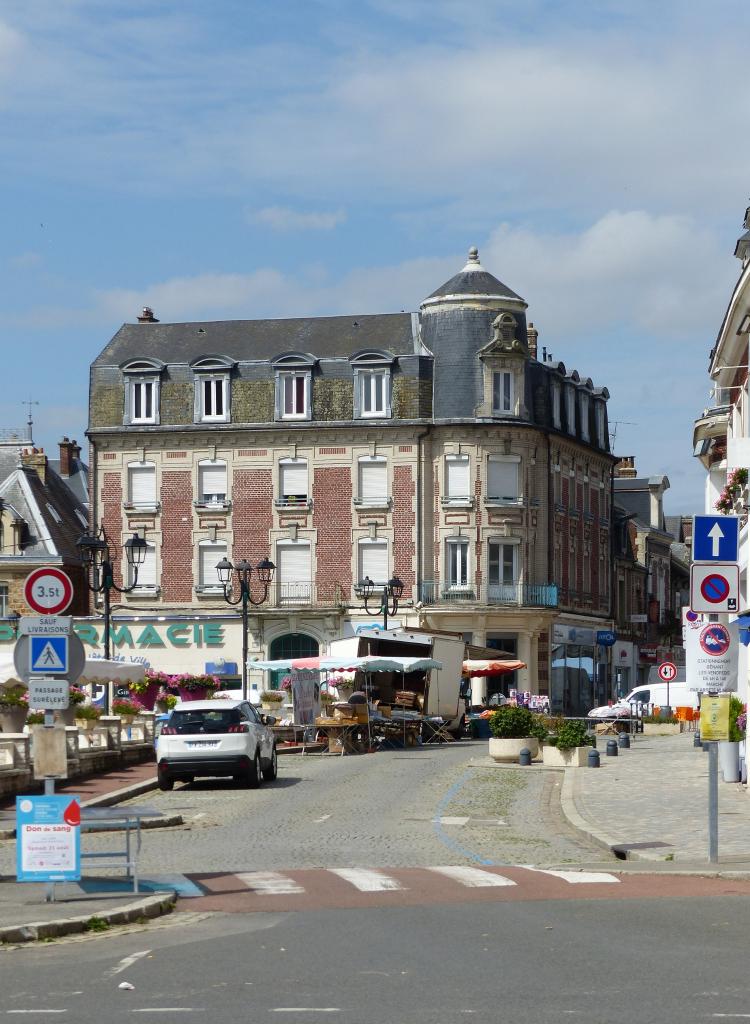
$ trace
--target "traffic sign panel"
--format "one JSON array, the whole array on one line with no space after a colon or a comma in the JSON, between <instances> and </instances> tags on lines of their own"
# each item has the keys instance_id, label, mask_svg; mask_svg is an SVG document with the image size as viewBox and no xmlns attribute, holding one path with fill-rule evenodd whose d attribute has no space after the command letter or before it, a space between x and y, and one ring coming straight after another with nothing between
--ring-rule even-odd
<instances>
[{"instance_id":1,"label":"traffic sign panel","mask_svg":"<svg viewBox=\"0 0 750 1024\"><path fill-rule=\"evenodd\" d=\"M701 650L706 654L718 658L723 657L728 651L730 644L730 635L727 629L723 624L717 623L711 623L702 630L699 636L699 642Z\"/></svg>"},{"instance_id":2,"label":"traffic sign panel","mask_svg":"<svg viewBox=\"0 0 750 1024\"><path fill-rule=\"evenodd\" d=\"M673 682L677 675L677 668L675 664L671 662L664 662L658 666L658 675L661 680L665 682Z\"/></svg>"},{"instance_id":3,"label":"traffic sign panel","mask_svg":"<svg viewBox=\"0 0 750 1024\"><path fill-rule=\"evenodd\" d=\"M707 515L698 515L693 518L693 561L698 562L734 562L738 561L739 541L739 518L735 516Z\"/></svg>"},{"instance_id":4,"label":"traffic sign panel","mask_svg":"<svg viewBox=\"0 0 750 1024\"><path fill-rule=\"evenodd\" d=\"M73 599L73 584L66 573L54 566L45 566L33 571L25 580L23 590L24 599L31 609L42 615L56 615L67 609Z\"/></svg>"},{"instance_id":5,"label":"traffic sign panel","mask_svg":"<svg viewBox=\"0 0 750 1024\"><path fill-rule=\"evenodd\" d=\"M68 708L70 691L67 680L56 678L34 678L29 681L28 698L30 707L42 710L63 710Z\"/></svg>"},{"instance_id":6,"label":"traffic sign panel","mask_svg":"<svg viewBox=\"0 0 750 1024\"><path fill-rule=\"evenodd\" d=\"M44 636L31 635L29 647L29 670L31 674L48 675L66 675L68 670L68 635Z\"/></svg>"},{"instance_id":7,"label":"traffic sign panel","mask_svg":"<svg viewBox=\"0 0 750 1024\"><path fill-rule=\"evenodd\" d=\"M702 564L693 563L691 567L691 584L690 607L693 612L710 613L737 612L739 596L739 569L736 563L722 564L724 563Z\"/></svg>"},{"instance_id":8,"label":"traffic sign panel","mask_svg":"<svg viewBox=\"0 0 750 1024\"><path fill-rule=\"evenodd\" d=\"M34 678L45 673L41 670L32 672L30 668L31 662L31 642L35 639L42 644L51 641L63 639L67 642L67 666L65 672L52 672L46 669L46 674L65 678L68 683L75 683L83 673L86 663L85 647L76 633L63 636L53 636L47 635L34 638L29 635L23 635L18 638L13 651L14 664L18 677L28 683ZM40 651L37 647L37 656Z\"/></svg>"}]
</instances>

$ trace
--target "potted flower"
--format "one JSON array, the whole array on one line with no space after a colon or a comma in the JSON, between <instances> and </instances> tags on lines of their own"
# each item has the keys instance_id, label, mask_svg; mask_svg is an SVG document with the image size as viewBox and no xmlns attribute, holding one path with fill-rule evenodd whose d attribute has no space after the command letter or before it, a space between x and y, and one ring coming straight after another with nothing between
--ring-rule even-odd
<instances>
[{"instance_id":1,"label":"potted flower","mask_svg":"<svg viewBox=\"0 0 750 1024\"><path fill-rule=\"evenodd\" d=\"M720 741L718 745L720 765L724 782L739 782L740 778L739 767L739 754L740 742L745 739L746 721L746 706L737 696L729 695L729 737L727 741Z\"/></svg>"},{"instance_id":2,"label":"potted flower","mask_svg":"<svg viewBox=\"0 0 750 1024\"><path fill-rule=\"evenodd\" d=\"M204 700L210 697L214 691L220 688L220 680L215 676L207 674L194 675L185 673L177 675L171 677L170 682L171 687L176 688L182 701Z\"/></svg>"},{"instance_id":3,"label":"potted flower","mask_svg":"<svg viewBox=\"0 0 750 1024\"><path fill-rule=\"evenodd\" d=\"M18 681L10 685L0 688L0 728L3 732L20 733L23 729L29 709L28 704L28 692L26 684Z\"/></svg>"},{"instance_id":4,"label":"potted flower","mask_svg":"<svg viewBox=\"0 0 750 1024\"><path fill-rule=\"evenodd\" d=\"M78 707L85 702L87 695L85 691L80 687L75 685L69 685L69 707L58 712L60 720L67 726L74 726Z\"/></svg>"},{"instance_id":5,"label":"potted flower","mask_svg":"<svg viewBox=\"0 0 750 1024\"><path fill-rule=\"evenodd\" d=\"M153 672L146 670L145 675L139 680L128 682L127 686L129 691L146 710L153 711L157 697L163 685L162 676L165 674Z\"/></svg>"},{"instance_id":6,"label":"potted flower","mask_svg":"<svg viewBox=\"0 0 750 1024\"><path fill-rule=\"evenodd\" d=\"M328 677L327 683L329 688L334 687L337 692L339 701L343 702L347 702L354 691L355 684L353 672L334 674Z\"/></svg>"},{"instance_id":7,"label":"potted flower","mask_svg":"<svg viewBox=\"0 0 750 1024\"><path fill-rule=\"evenodd\" d=\"M581 720L570 719L565 721L558 727L554 742L544 745L543 758L544 764L554 767L581 767L587 765L588 753L593 744L592 739L588 732L587 723Z\"/></svg>"},{"instance_id":8,"label":"potted flower","mask_svg":"<svg viewBox=\"0 0 750 1024\"><path fill-rule=\"evenodd\" d=\"M84 703L76 706L75 723L80 730L86 731L90 731L94 729L100 720L102 713L101 709L96 705Z\"/></svg>"},{"instance_id":9,"label":"potted flower","mask_svg":"<svg viewBox=\"0 0 750 1024\"><path fill-rule=\"evenodd\" d=\"M122 719L123 724L128 725L132 724L135 717L145 710L142 704L134 699L118 698L113 701L112 706L113 713Z\"/></svg>"},{"instance_id":10,"label":"potted flower","mask_svg":"<svg viewBox=\"0 0 750 1024\"><path fill-rule=\"evenodd\" d=\"M496 710L489 718L489 727L492 735L489 741L489 754L495 762L517 762L521 750L525 748L531 752L532 759L539 754L538 724L534 722L535 717L529 708L506 704Z\"/></svg>"},{"instance_id":11,"label":"potted flower","mask_svg":"<svg viewBox=\"0 0 750 1024\"><path fill-rule=\"evenodd\" d=\"M166 687L162 686L158 692L155 702L155 710L159 713L167 713L171 711L178 702L179 699L177 695L169 691Z\"/></svg>"},{"instance_id":12,"label":"potted flower","mask_svg":"<svg viewBox=\"0 0 750 1024\"><path fill-rule=\"evenodd\" d=\"M262 707L266 710L273 710L284 701L284 693L280 690L263 690L260 695L261 703Z\"/></svg>"}]
</instances>

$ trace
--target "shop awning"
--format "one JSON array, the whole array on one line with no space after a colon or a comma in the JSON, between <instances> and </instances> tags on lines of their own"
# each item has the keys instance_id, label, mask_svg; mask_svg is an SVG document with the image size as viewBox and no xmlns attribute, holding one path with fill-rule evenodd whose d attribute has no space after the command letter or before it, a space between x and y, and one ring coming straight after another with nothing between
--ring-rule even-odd
<instances>
[{"instance_id":1,"label":"shop awning","mask_svg":"<svg viewBox=\"0 0 750 1024\"><path fill-rule=\"evenodd\" d=\"M325 656L293 659L283 659L268 661L248 661L248 669L279 671L288 671L294 669L310 669L324 672L345 671L382 672L387 671L404 673L442 668L442 662L429 658L407 657L386 657L371 655L358 657L354 656L329 657Z\"/></svg>"},{"instance_id":2,"label":"shop awning","mask_svg":"<svg viewBox=\"0 0 750 1024\"><path fill-rule=\"evenodd\" d=\"M731 623L738 626L738 633L739 641L745 646L750 646L750 615L740 615Z\"/></svg>"},{"instance_id":3,"label":"shop awning","mask_svg":"<svg viewBox=\"0 0 750 1024\"><path fill-rule=\"evenodd\" d=\"M462 672L463 676L484 676L510 673L526 667L526 663L518 660L500 660L478 659L468 659L463 662L463 667Z\"/></svg>"}]
</instances>

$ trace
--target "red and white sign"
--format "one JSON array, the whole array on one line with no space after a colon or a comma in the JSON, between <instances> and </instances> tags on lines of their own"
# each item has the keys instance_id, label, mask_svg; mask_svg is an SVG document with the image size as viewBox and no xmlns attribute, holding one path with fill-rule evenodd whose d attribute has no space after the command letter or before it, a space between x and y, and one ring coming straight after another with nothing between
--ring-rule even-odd
<instances>
[{"instance_id":1,"label":"red and white sign","mask_svg":"<svg viewBox=\"0 0 750 1024\"><path fill-rule=\"evenodd\" d=\"M737 563L719 563L705 564L693 563L691 570L690 608L693 612L704 613L731 613L737 611L739 596L739 569Z\"/></svg>"},{"instance_id":2,"label":"red and white sign","mask_svg":"<svg viewBox=\"0 0 750 1024\"><path fill-rule=\"evenodd\" d=\"M661 680L665 682L673 682L677 675L677 668L675 664L671 662L664 662L658 666L658 675Z\"/></svg>"},{"instance_id":3,"label":"red and white sign","mask_svg":"<svg viewBox=\"0 0 750 1024\"><path fill-rule=\"evenodd\" d=\"M34 570L25 580L23 590L24 600L31 609L42 615L58 615L68 608L73 598L73 584L66 573L54 566L48 566Z\"/></svg>"}]
</instances>

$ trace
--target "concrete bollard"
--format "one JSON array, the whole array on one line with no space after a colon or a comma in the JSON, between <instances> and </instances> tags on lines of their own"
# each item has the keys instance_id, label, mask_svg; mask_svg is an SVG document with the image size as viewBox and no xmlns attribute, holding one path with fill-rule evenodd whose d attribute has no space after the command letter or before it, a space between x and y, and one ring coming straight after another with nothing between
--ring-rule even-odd
<instances>
[{"instance_id":1,"label":"concrete bollard","mask_svg":"<svg viewBox=\"0 0 750 1024\"><path fill-rule=\"evenodd\" d=\"M618 745L616 740L611 739L607 741L606 748L606 756L618 756Z\"/></svg>"},{"instance_id":2,"label":"concrete bollard","mask_svg":"<svg viewBox=\"0 0 750 1024\"><path fill-rule=\"evenodd\" d=\"M693 744L695 748L702 747L702 743L700 733L694 733Z\"/></svg>"},{"instance_id":3,"label":"concrete bollard","mask_svg":"<svg viewBox=\"0 0 750 1024\"><path fill-rule=\"evenodd\" d=\"M592 768L596 768L600 767L600 757L599 753L596 749L592 748L588 754L587 763L588 767Z\"/></svg>"},{"instance_id":4,"label":"concrete bollard","mask_svg":"<svg viewBox=\"0 0 750 1024\"><path fill-rule=\"evenodd\" d=\"M528 748L525 747L520 750L519 755L519 766L530 766L532 761L531 752Z\"/></svg>"},{"instance_id":5,"label":"concrete bollard","mask_svg":"<svg viewBox=\"0 0 750 1024\"><path fill-rule=\"evenodd\" d=\"M621 749L630 749L630 735L624 732L618 733L618 747Z\"/></svg>"}]
</instances>

